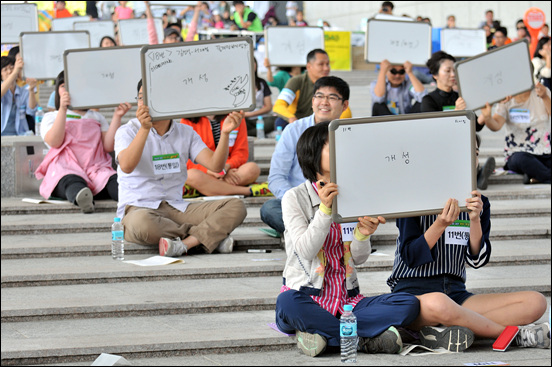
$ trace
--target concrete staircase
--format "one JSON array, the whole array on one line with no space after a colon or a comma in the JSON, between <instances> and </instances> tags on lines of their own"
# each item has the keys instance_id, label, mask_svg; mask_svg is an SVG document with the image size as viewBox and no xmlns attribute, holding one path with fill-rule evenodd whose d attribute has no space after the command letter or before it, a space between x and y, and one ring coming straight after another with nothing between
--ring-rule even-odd
<instances>
[{"instance_id":1,"label":"concrete staircase","mask_svg":"<svg viewBox=\"0 0 552 367\"><path fill-rule=\"evenodd\" d=\"M338 363L338 355L330 353L314 360L296 351L294 339L273 330L269 324L274 322L274 309L286 256L279 239L270 237L258 229L268 227L260 220L259 209L267 198L246 198L247 218L232 234L236 241L233 254L197 255L183 257L184 263L151 267L142 267L112 260L110 256L110 228L116 209L116 202L98 201L95 214L84 215L74 205L30 204L22 202L20 197L1 199L1 275L2 365L62 364L69 365L88 365L102 353L122 355L134 365L286 365L293 364L330 365ZM550 185L523 185L521 175L493 175L488 189L483 192L491 201L493 254L489 264L480 270L468 269L468 290L477 293L494 293L527 290L543 292L550 303L551 265L551 189ZM493 354L490 340L479 340L466 353L441 355L424 359L383 355L358 355L360 365L447 365L498 360L521 364L550 365L550 350L511 348L507 354ZM372 236L372 244L377 250L360 269L360 282L364 296L390 292L385 282L392 268L397 230L392 219ZM502 152L503 134L484 130L480 160L495 156L499 168L503 166ZM367 116L369 86L351 84L351 108L355 116ZM262 176L267 177L274 141L268 139L254 143L255 160L262 166ZM126 260L144 259L156 254L156 249L129 243L125 249ZM250 248L271 250L271 253L245 253ZM359 80L353 73L340 75ZM548 313L540 321L548 321Z\"/></svg>"}]
</instances>

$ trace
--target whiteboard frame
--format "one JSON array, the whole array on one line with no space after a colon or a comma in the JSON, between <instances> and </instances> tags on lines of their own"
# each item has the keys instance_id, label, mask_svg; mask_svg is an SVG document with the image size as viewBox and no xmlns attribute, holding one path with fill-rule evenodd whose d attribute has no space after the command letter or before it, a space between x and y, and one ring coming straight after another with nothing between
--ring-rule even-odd
<instances>
[{"instance_id":1,"label":"whiteboard frame","mask_svg":"<svg viewBox=\"0 0 552 367\"><path fill-rule=\"evenodd\" d=\"M232 43L244 41L250 45L250 57L251 63L250 74L253 78L255 76L254 63L254 53L253 42L250 37L235 37L235 38L188 42L167 44L149 45L143 45L140 54L140 59L142 71L142 79L143 101L144 105L149 107L148 97L147 93L148 89L146 62L145 60L147 51L154 49L178 48L183 46L194 47L204 45L228 43ZM255 90L255 83L252 81L251 86L250 96L252 103L248 108L244 108L223 110L217 110L215 114L227 114L236 111L253 111L256 105ZM211 114L209 113L204 113L195 112L191 113L186 113L152 117L152 121L156 121L170 119L196 117Z\"/></svg>"},{"instance_id":2,"label":"whiteboard frame","mask_svg":"<svg viewBox=\"0 0 552 367\"><path fill-rule=\"evenodd\" d=\"M303 67L307 65L307 54L314 49L310 49L305 56L301 64L293 63L275 63L270 59L269 50L269 38L268 34L271 29L289 29L293 31L299 31L305 29L319 29L321 32L321 45L320 49L325 50L325 35L323 27L313 26L298 27L284 26L270 26L264 29L265 44L266 56L270 61L271 65L275 66L290 67L297 67L295 66Z\"/></svg>"},{"instance_id":3,"label":"whiteboard frame","mask_svg":"<svg viewBox=\"0 0 552 367\"><path fill-rule=\"evenodd\" d=\"M38 32L39 30L38 13L37 4L35 3L4 3L3 1L1 5L3 5L30 6L34 6L34 15L35 15L32 20L36 26L36 30L32 30L24 31L25 32ZM19 43L20 39L20 34L18 34L16 40L15 38L13 42L9 41L7 42L3 42L0 44L15 44Z\"/></svg>"},{"instance_id":4,"label":"whiteboard frame","mask_svg":"<svg viewBox=\"0 0 552 367\"><path fill-rule=\"evenodd\" d=\"M364 51L364 58L367 63L373 63L378 64L384 60L379 60L371 61L368 53L370 28L370 22L376 21L379 22L384 22L406 24L424 24L429 27L428 38L428 43L429 47L428 54L425 61L422 63L415 63L411 61L413 60L408 60L414 66L426 66L425 64L431 56L432 52L432 34L431 30L432 28L430 24L425 22L421 22L400 20L387 20L374 18L370 18L367 23L366 28L365 40ZM392 64L402 64L407 60L399 61L386 58Z\"/></svg>"},{"instance_id":5,"label":"whiteboard frame","mask_svg":"<svg viewBox=\"0 0 552 367\"><path fill-rule=\"evenodd\" d=\"M443 40L447 38L443 36L445 35L444 34L451 31L482 31L485 37L484 30L480 29L468 28L442 28L440 33L441 41L441 50L457 58L473 57L477 55L478 54L472 55L460 55L452 53L448 51L443 48ZM482 53L487 51L486 48L486 41L484 36L484 40L483 45L484 49Z\"/></svg>"},{"instance_id":6,"label":"whiteboard frame","mask_svg":"<svg viewBox=\"0 0 552 367\"><path fill-rule=\"evenodd\" d=\"M89 36L88 37L88 48L83 48L83 50L88 50L90 47L90 35L88 31L51 31L47 32L22 32L20 35L20 39L19 43L20 47L20 53L23 59L24 59L24 50L22 46L23 44L22 39L24 35L34 35L32 34L48 35L66 33L84 33ZM38 77L34 79L41 80L50 80L54 79L58 76L57 75L53 77ZM23 67L22 73L25 78L27 77L25 74L25 67ZM63 57L63 53L61 56Z\"/></svg>"},{"instance_id":7,"label":"whiteboard frame","mask_svg":"<svg viewBox=\"0 0 552 367\"><path fill-rule=\"evenodd\" d=\"M529 43L526 39L522 39L511 43L507 45L482 53L470 58L455 63L454 68L457 81L458 89L459 96L462 97L462 90L461 77L460 79L461 71L459 74L459 68L462 68L462 65L473 60L487 56L492 53L499 52L507 48L512 47L517 47L521 43L525 43L527 47L526 53L528 62L528 66L529 70L532 70L532 66L531 57L529 49ZM512 94L512 96L532 90L535 87L534 82L533 74L530 72L531 87L527 89L520 90L519 92ZM497 103L505 99L508 96L504 96L504 97L493 100L487 101L491 106L495 103ZM480 105L472 106L467 107L472 110L477 110L485 107L485 103ZM475 81L469 81L472 83Z\"/></svg>"},{"instance_id":8,"label":"whiteboard frame","mask_svg":"<svg viewBox=\"0 0 552 367\"><path fill-rule=\"evenodd\" d=\"M111 20L99 20L95 21L91 21L85 22L78 21L73 23L73 30L77 31L82 29L75 29L75 25L78 24L95 24L102 23L106 24L106 23L110 22L112 26L112 32L113 33L102 36L102 38L106 36L108 36L114 39L116 38L115 33L115 29L116 23ZM90 33L90 42L91 46L93 45L92 40L92 36ZM99 47L99 46L98 42L94 47ZM91 32L87 29L83 29L85 30Z\"/></svg>"},{"instance_id":9,"label":"whiteboard frame","mask_svg":"<svg viewBox=\"0 0 552 367\"><path fill-rule=\"evenodd\" d=\"M133 45L129 46L124 46L108 47L100 48L102 47L83 49L69 49L65 51L63 56L64 60L64 64L65 86L67 91L71 94L70 89L70 80L68 68L67 57L68 53L73 53L95 51L104 51L106 52L119 49L141 49L142 45ZM122 103L127 102L134 106L138 104L135 96L133 101L123 101L118 103L110 104L94 104L90 105L78 106L70 105L69 108L75 110L84 110L94 108L114 107L118 107ZM139 80L136 80L132 86L132 90L136 91L136 86Z\"/></svg>"},{"instance_id":10,"label":"whiteboard frame","mask_svg":"<svg viewBox=\"0 0 552 367\"><path fill-rule=\"evenodd\" d=\"M52 23L51 30L55 32L67 31L71 31L74 30L73 26L75 22L90 22L91 20L91 16L87 15L86 16L70 17L60 18L56 18L52 19ZM54 29L54 27L55 23L64 25L70 23L71 25L72 26L66 29Z\"/></svg>"},{"instance_id":11,"label":"whiteboard frame","mask_svg":"<svg viewBox=\"0 0 552 367\"><path fill-rule=\"evenodd\" d=\"M372 123L389 123L410 121L449 117L462 117L470 119L470 139L471 143L470 172L463 172L459 174L467 174L471 176L471 187L469 192L477 189L476 147L475 130L475 112L468 110L463 111L437 112L410 114L395 116L383 116L333 120L329 125L330 170L331 182L337 183L339 188L339 177L337 177L336 160L336 144L335 131L345 125L354 125ZM335 223L354 222L358 221L358 217L365 216L369 216L373 217L382 216L387 219L439 214L442 212L444 203L440 207L428 208L412 211L379 212L372 213L367 210L354 216L344 217L339 213L339 195L333 199L332 208L332 218ZM464 203L459 201L460 210L464 212L468 211ZM369 159L364 162L366 169L369 169ZM434 139L439 137L432 136L430 131L427 138ZM441 171L449 167L436 167L435 169ZM405 182L405 185L411 186L413 182ZM381 188L382 195L385 195L385 188ZM439 181L434 185L443 185ZM390 200L397 198L394 196L390 196ZM460 175L456 172L453 172L455 176ZM363 164L363 161L359 159L359 163ZM441 152L436 152L436 154L441 154ZM460 156L455 158L462 159ZM389 195L396 195L392 193Z\"/></svg>"}]
</instances>

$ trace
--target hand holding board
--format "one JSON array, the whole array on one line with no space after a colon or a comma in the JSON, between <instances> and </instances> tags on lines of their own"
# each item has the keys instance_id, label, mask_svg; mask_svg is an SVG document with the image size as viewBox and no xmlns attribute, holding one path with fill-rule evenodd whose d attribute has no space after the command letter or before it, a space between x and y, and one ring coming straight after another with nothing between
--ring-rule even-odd
<instances>
[{"instance_id":1,"label":"hand holding board","mask_svg":"<svg viewBox=\"0 0 552 367\"><path fill-rule=\"evenodd\" d=\"M476 187L474 112L468 111L455 111L453 112L423 113L408 115L336 120L330 122L329 133L331 182L337 183L339 193L332 206L332 217L335 222L357 221L360 216L395 218L434 214L439 214L450 197L459 200L461 209L466 210L465 201Z\"/></svg>"},{"instance_id":2,"label":"hand holding board","mask_svg":"<svg viewBox=\"0 0 552 367\"><path fill-rule=\"evenodd\" d=\"M427 23L421 22L382 20L372 18L368 20L365 48L365 60L369 63L379 63L385 59L389 60L392 64L402 64L406 61L410 61L414 65L424 66L431 55L431 26Z\"/></svg>"},{"instance_id":3,"label":"hand holding board","mask_svg":"<svg viewBox=\"0 0 552 367\"><path fill-rule=\"evenodd\" d=\"M249 37L197 42L143 46L141 52L141 59L144 101L149 108L153 120L172 118L202 116L213 114L223 114L240 110L249 111L255 108L255 90L253 52L252 41Z\"/></svg>"}]
</instances>

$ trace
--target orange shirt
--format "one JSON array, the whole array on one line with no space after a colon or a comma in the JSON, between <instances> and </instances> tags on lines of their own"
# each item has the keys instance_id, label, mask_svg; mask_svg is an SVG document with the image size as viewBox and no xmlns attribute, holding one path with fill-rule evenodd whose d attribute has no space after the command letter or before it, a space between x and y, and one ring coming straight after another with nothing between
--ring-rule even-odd
<instances>
[{"instance_id":1,"label":"orange shirt","mask_svg":"<svg viewBox=\"0 0 552 367\"><path fill-rule=\"evenodd\" d=\"M229 140L229 154L226 163L230 165L231 168L238 168L245 163L246 163L249 157L249 151L247 135L247 128L245 119L242 119L240 126L231 132ZM200 136L209 149L213 151L216 149L210 121L205 117L201 117L197 124L185 118L181 119L181 123L191 126ZM199 164L194 164L190 159L187 164L187 169L198 169L204 172L208 172L206 168ZM221 130L224 123L224 119L221 123Z\"/></svg>"},{"instance_id":2,"label":"orange shirt","mask_svg":"<svg viewBox=\"0 0 552 367\"><path fill-rule=\"evenodd\" d=\"M55 18L59 18L72 17L72 14L67 9L63 9L61 10L55 10Z\"/></svg>"}]
</instances>

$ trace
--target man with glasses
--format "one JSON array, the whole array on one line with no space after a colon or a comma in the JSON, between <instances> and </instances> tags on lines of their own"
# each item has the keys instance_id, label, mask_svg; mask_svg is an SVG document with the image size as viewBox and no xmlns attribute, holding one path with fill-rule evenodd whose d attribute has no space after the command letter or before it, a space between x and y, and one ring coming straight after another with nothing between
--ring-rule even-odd
<instances>
[{"instance_id":1,"label":"man with glasses","mask_svg":"<svg viewBox=\"0 0 552 367\"><path fill-rule=\"evenodd\" d=\"M394 115L420 112L422 98L427 94L427 90L414 74L412 65L408 60L402 65L393 65L387 60L383 60L380 65L380 69L377 80L372 82L370 87L372 100L372 116ZM409 80L406 80L406 74L408 74Z\"/></svg>"},{"instance_id":2,"label":"man with glasses","mask_svg":"<svg viewBox=\"0 0 552 367\"><path fill-rule=\"evenodd\" d=\"M290 79L282 90L277 100L274 105L273 111L280 116L275 122L275 128L280 125L285 129L286 126L313 113L311 97L312 98L314 85L318 79L329 75L330 71L330 62L328 54L323 49L314 49L308 53L307 58L306 72ZM350 109L346 108L341 118L348 118L352 117Z\"/></svg>"},{"instance_id":3,"label":"man with glasses","mask_svg":"<svg viewBox=\"0 0 552 367\"><path fill-rule=\"evenodd\" d=\"M492 50L505 45L509 43L511 43L511 41L508 37L507 33L507 29L504 27L500 27L496 29L496 30L493 37L494 43L494 45L488 48L488 50Z\"/></svg>"},{"instance_id":4,"label":"man with glasses","mask_svg":"<svg viewBox=\"0 0 552 367\"><path fill-rule=\"evenodd\" d=\"M296 152L296 147L298 139L305 130L317 123L339 119L348 108L350 90L348 84L340 78L331 76L323 76L314 83L314 92L311 96L311 103L313 114L298 120L291 124L284 130L272 156L268 178L269 188L276 198L268 201L261 207L261 220L281 235L285 230L282 217L281 200L285 193L290 189L303 183L305 178L299 165Z\"/></svg>"}]
</instances>

